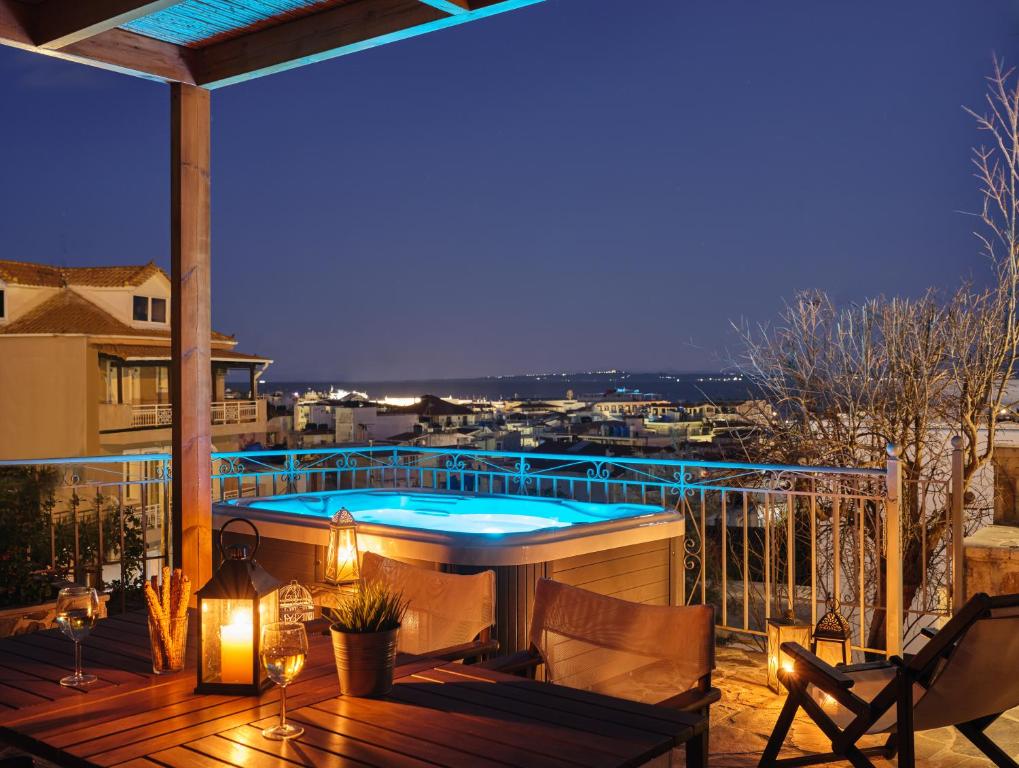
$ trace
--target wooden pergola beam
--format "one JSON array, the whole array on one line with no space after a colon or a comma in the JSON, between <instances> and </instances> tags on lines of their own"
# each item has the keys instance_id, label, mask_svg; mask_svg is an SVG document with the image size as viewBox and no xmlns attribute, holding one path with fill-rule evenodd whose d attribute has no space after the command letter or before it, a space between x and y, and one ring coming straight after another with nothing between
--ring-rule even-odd
<instances>
[{"instance_id":1,"label":"wooden pergola beam","mask_svg":"<svg viewBox=\"0 0 1019 768\"><path fill-rule=\"evenodd\" d=\"M376 0L345 3L274 26L253 30L205 47L189 47L166 42L120 28L125 21L145 16L172 5L181 0L45 0L40 4L28 4L10 0L0 0L0 44L158 81L217 88L393 42L541 2L537 0Z\"/></svg>"},{"instance_id":2,"label":"wooden pergola beam","mask_svg":"<svg viewBox=\"0 0 1019 768\"><path fill-rule=\"evenodd\" d=\"M33 8L10 0L0 0L0 44L101 68L159 81L193 84L191 53L188 49L120 29L111 29L60 49L41 48L36 45L31 33L33 19L30 12Z\"/></svg>"},{"instance_id":3,"label":"wooden pergola beam","mask_svg":"<svg viewBox=\"0 0 1019 768\"><path fill-rule=\"evenodd\" d=\"M307 16L206 47L197 51L194 71L198 85L213 89L382 45L540 2L542 0L479 0L471 3L471 9L452 13L420 0L379 0L379 2L355 2L341 5Z\"/></svg>"},{"instance_id":4,"label":"wooden pergola beam","mask_svg":"<svg viewBox=\"0 0 1019 768\"><path fill-rule=\"evenodd\" d=\"M120 26L131 21L157 12L175 4L181 0L90 0L86 2L79 0L46 0L33 8L32 37L38 47L52 50L64 48Z\"/></svg>"},{"instance_id":5,"label":"wooden pergola beam","mask_svg":"<svg viewBox=\"0 0 1019 768\"><path fill-rule=\"evenodd\" d=\"M183 569L194 585L204 585L211 576L212 560L211 469L211 304L210 187L211 119L209 90L178 83L171 85L171 131L170 164L171 186L171 376L170 389L172 408L172 544L174 565Z\"/></svg>"}]
</instances>

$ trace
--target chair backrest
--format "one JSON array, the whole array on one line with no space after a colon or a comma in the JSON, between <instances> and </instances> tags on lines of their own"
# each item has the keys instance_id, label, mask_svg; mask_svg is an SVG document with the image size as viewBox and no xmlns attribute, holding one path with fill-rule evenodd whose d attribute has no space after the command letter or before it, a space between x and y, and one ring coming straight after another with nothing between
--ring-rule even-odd
<instances>
[{"instance_id":1,"label":"chair backrest","mask_svg":"<svg viewBox=\"0 0 1019 768\"><path fill-rule=\"evenodd\" d=\"M409 605L398 636L398 650L408 653L421 654L473 641L481 633L495 624L495 573L490 570L470 575L450 574L414 566L367 552L363 556L360 575L364 581L381 581L392 591L401 592Z\"/></svg>"},{"instance_id":2,"label":"chair backrest","mask_svg":"<svg viewBox=\"0 0 1019 768\"><path fill-rule=\"evenodd\" d=\"M714 614L711 606L677 606L647 605L602 595L547 579L540 579L536 586L529 642L539 651L546 666L546 675L551 682L584 689L596 689L619 696L647 701L659 701L697 687L706 688L714 662ZM621 681L646 668L654 668L659 672L648 677L656 687L665 682L671 692L635 690L633 685L613 685L612 680Z\"/></svg>"},{"instance_id":3,"label":"chair backrest","mask_svg":"<svg viewBox=\"0 0 1019 768\"><path fill-rule=\"evenodd\" d=\"M972 611L969 621L958 628L958 639L946 646L944 654L927 662L935 666L928 689L914 706L914 725L917 730L926 730L970 721L984 716L1003 712L1019 705L1019 595L991 598L978 594L960 613ZM937 636L929 642L936 643Z\"/></svg>"}]
</instances>

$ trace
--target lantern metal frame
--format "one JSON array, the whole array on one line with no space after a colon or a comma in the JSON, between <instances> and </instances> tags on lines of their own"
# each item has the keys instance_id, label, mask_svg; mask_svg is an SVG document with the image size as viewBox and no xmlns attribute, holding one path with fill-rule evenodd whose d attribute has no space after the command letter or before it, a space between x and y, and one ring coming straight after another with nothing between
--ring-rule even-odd
<instances>
[{"instance_id":1,"label":"lantern metal frame","mask_svg":"<svg viewBox=\"0 0 1019 768\"><path fill-rule=\"evenodd\" d=\"M329 535L325 567L324 580L331 585L344 585L359 582L360 564L360 557L357 539L357 524L355 518L344 506L331 517L329 524ZM348 566L346 574L342 573L338 563L341 554L347 551L352 552L352 557L345 558L345 562ZM341 542L341 536L350 532L350 542Z\"/></svg>"},{"instance_id":2,"label":"lantern metal frame","mask_svg":"<svg viewBox=\"0 0 1019 768\"><path fill-rule=\"evenodd\" d=\"M255 559L260 543L260 535L255 525L248 519L237 517L229 520L220 527L218 545L223 560L210 580L196 593L198 626L198 657L196 694L255 695L269 686L270 682L261 665L260 654L261 626L276 619L272 616L261 616L261 603L277 607L279 581L265 570ZM219 682L204 678L206 663L206 633L213 628L207 627L205 604L212 601L250 602L252 631L251 642L251 669L250 682ZM231 546L229 554L224 546L223 536L229 526L235 523L244 523L251 527L255 540L250 556L245 546ZM222 675L222 640L220 640L220 675Z\"/></svg>"},{"instance_id":3,"label":"lantern metal frame","mask_svg":"<svg viewBox=\"0 0 1019 768\"><path fill-rule=\"evenodd\" d=\"M839 663L834 657L824 653L824 649L834 646L838 647L842 664L850 664L852 660L852 630L848 621L839 610L839 603L837 599L831 597L826 603L826 612L819 620L814 629L811 649L813 653L833 666Z\"/></svg>"},{"instance_id":4,"label":"lantern metal frame","mask_svg":"<svg viewBox=\"0 0 1019 768\"><path fill-rule=\"evenodd\" d=\"M769 689L778 694L784 692L784 687L777 672L783 667L783 658L789 658L781 649L781 644L787 642L796 642L805 647L811 643L811 625L797 620L792 611L787 611L785 615L779 618L767 618L767 684Z\"/></svg>"}]
</instances>

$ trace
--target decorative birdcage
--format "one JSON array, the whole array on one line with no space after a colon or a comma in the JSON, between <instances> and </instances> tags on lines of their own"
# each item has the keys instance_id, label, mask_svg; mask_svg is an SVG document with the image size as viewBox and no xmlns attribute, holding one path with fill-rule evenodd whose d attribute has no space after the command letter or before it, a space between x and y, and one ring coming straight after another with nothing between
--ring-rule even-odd
<instances>
[{"instance_id":1,"label":"decorative birdcage","mask_svg":"<svg viewBox=\"0 0 1019 768\"><path fill-rule=\"evenodd\" d=\"M316 614L311 592L293 579L289 584L282 586L278 591L278 612L281 621L292 622L301 622L313 620Z\"/></svg>"},{"instance_id":2,"label":"decorative birdcage","mask_svg":"<svg viewBox=\"0 0 1019 768\"><path fill-rule=\"evenodd\" d=\"M813 633L813 652L820 658L833 666L837 664L850 664L852 657L852 648L851 644L852 630L848 620L840 613L838 599L832 598L826 602L827 611L818 622Z\"/></svg>"}]
</instances>

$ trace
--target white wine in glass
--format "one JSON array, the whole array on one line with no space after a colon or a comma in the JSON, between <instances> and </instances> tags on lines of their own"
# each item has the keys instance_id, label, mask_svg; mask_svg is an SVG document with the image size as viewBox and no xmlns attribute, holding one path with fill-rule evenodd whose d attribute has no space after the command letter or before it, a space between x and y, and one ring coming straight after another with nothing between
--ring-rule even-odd
<instances>
[{"instance_id":1,"label":"white wine in glass","mask_svg":"<svg viewBox=\"0 0 1019 768\"><path fill-rule=\"evenodd\" d=\"M298 622L276 622L265 625L262 631L260 657L268 676L281 690L279 724L263 730L262 734L266 739L279 740L292 739L299 736L304 732L304 728L286 722L286 688L299 674L303 668L308 648L307 638L304 625Z\"/></svg>"},{"instance_id":2,"label":"white wine in glass","mask_svg":"<svg viewBox=\"0 0 1019 768\"><path fill-rule=\"evenodd\" d=\"M72 687L90 685L98 679L95 675L83 673L81 643L87 637L94 626L99 614L99 602L96 589L75 585L60 590L57 598L55 621L63 633L74 642L75 654L75 673L59 680L61 685Z\"/></svg>"}]
</instances>

